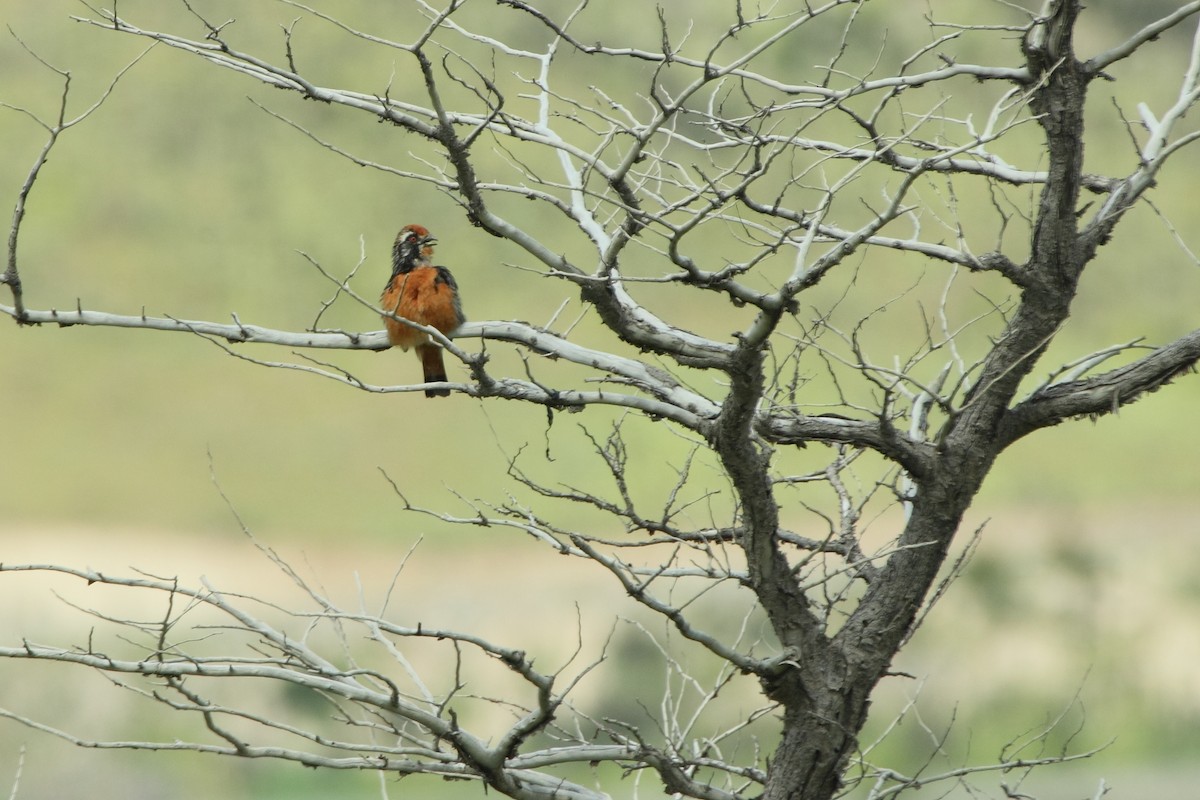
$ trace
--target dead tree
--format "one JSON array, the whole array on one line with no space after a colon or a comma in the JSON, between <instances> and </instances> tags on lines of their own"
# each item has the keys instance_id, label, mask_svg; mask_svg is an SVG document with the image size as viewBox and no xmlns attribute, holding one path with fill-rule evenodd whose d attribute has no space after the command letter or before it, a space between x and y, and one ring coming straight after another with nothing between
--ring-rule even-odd
<instances>
[{"instance_id":1,"label":"dead tree","mask_svg":"<svg viewBox=\"0 0 1200 800\"><path fill-rule=\"evenodd\" d=\"M1200 2L1190 2L1097 53L1076 46L1080 0L1053 0L1025 13L1014 4L985 4L1001 24L929 20L930 38L898 56L874 34L902 5L851 0L759 6L736 1L693 21L668 8L618 3L631 27L613 33L613 4L579 4L569 11L516 0L411 4L404 38L390 39L290 0L291 11L395 55L398 73L375 92L329 87L309 68L289 26L280 58L241 48L237 25L204 18L186 3L185 33L149 30L105 10L81 20L102 36L135 37L342 113L384 122L426 143L402 165L354 153L304 126L315 145L459 203L465 223L517 245L533 268L576 294L620 343L606 350L561 330L518 322L470 321L450 339L431 332L470 377L449 385L456 393L544 405L550 414L596 406L618 407L678 427L721 471L732 504L727 518L693 525L677 512L698 484L686 466L663 508L645 510L629 487L621 429L592 438L617 495L539 482L514 463L510 476L546 501L586 505L610 516L615 530L603 536L557 527L547 513L513 502L463 517L412 507L454 522L513 527L574 558L590 560L687 641L762 687L758 719L778 720L772 751L738 761L682 730L660 742L569 703L574 679L539 672L524 653L475 634L414 628L337 607L311 589L313 625L356 626L394 659L391 670L346 665L273 627L219 589L63 567L3 564L0 570L44 569L158 594L169 601L162 620L124 620L149 638L148 655L120 659L94 649L22 644L0 650L5 659L46 659L165 682L154 699L201 714L217 742L185 744L203 752L287 759L310 765L472 778L514 798L593 798L599 793L558 775L560 767L607 762L655 773L668 794L713 800L829 798L861 784L883 798L931 780L870 765L859 745L873 692L935 598L964 515L1000 454L1017 440L1060 422L1112 413L1191 369L1200 356L1200 329L1162 345L1095 348L1048 372L1044 357L1068 318L1082 278L1129 211L1143 202L1173 156L1200 135L1182 122L1200 95L1200 31L1179 74L1175 103L1154 109L1129 92L1110 115L1129 107L1130 170L1115 173L1104 158L1085 163L1085 110L1110 102L1095 85L1158 38L1195 21ZM243 358L317 374L364 391L398 391L315 361L274 361L247 353L246 344L338 350L386 347L382 332L279 331L250 324L111 315L97 310L37 310L22 291L17 244L31 190L55 140L74 124L65 104L17 199L4 277L13 301L1 309L20 324L108 325L203 334ZM405 646L430 639L483 654L519 676L534 695L500 734L489 739L460 727L450 702L405 670ZM323 694L353 728L370 729L375 739L332 739L256 711L216 704L195 688L201 678L280 681ZM755 647L711 628L688 604L715 586L748 591L769 625L770 640ZM252 656L197 654L174 639L176 621L205 607L257 642ZM790 529L782 515L800 484L828 497L826 535L811 537ZM932 307L896 289L881 299L873 289L909 269L940 272L946 286ZM477 339L543 357L525 375L497 374ZM900 509L884 542L863 537L863 509L885 500ZM877 316L901 308L912 336L891 348L873 332ZM717 303L724 310L690 329L671 321L679 307ZM298 739L293 747L259 746L233 724ZM374 311L373 293L332 277L342 295ZM796 468L803 450L829 454L820 468ZM549 231L575 238L567 253L550 244ZM865 482L848 478L860 464L878 476ZM989 298L983 311L969 311L974 291ZM501 38L515 19L521 44Z\"/></svg>"}]
</instances>

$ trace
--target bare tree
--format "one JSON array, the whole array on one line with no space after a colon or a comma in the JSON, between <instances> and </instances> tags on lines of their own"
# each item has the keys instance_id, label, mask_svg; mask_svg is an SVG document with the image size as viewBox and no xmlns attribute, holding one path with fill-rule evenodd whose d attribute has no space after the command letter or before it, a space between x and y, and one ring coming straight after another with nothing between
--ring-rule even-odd
<instances>
[{"instance_id":1,"label":"bare tree","mask_svg":"<svg viewBox=\"0 0 1200 800\"><path fill-rule=\"evenodd\" d=\"M700 798L830 798L859 787L876 799L983 769L905 775L875 764L860 737L876 685L961 565L949 557L964 514L1002 451L1027 435L1067 420L1109 414L1168 383L1200 360L1200 329L1162 345L1093 346L1035 378L1069 316L1082 276L1130 210L1164 177L1164 165L1200 135L1182 124L1200 94L1200 30L1178 75L1174 102L1156 109L1132 93L1093 100L1093 86L1159 38L1195 21L1200 2L1187 3L1096 53L1076 48L1079 0L1050 0L1034 11L1012 3L980 3L997 23L951 23L929 12L928 37L899 55L879 42L888 14L912 13L910 3L725 4L698 21L664 7L639 24L614 26L612 3L551 10L524 1L413 3L404 40L356 28L319 9L286 0L284 5L399 59L392 82L372 92L323 86L288 26L278 58L240 48L237 24L205 18L186 2L190 34L148 30L103 9L79 20L102 35L135 37L339 111L385 122L420 138L402 166L354 153L272 110L323 148L458 202L468 223L523 250L523 264L575 291L611 336L592 340L565 325L469 321L450 337L425 329L470 376L447 387L468 396L525 401L555 412L607 405L671 423L693 448L669 494L650 509L635 485L622 426L587 434L611 482L609 491L539 480L515 459L509 477L539 500L476 506L464 517L408 504L410 510L460 524L512 528L611 574L627 594L722 666L696 703L702 709L739 673L758 679L760 704L718 736L703 736L684 720L654 735L571 703L571 689L600 662L544 673L518 648L499 647L483 634L396 625L384 615L341 609L263 549L311 598L310 610L274 609L346 641L354 627L385 656L380 662L333 654L264 620L265 601L148 576L114 576L66 566L2 564L0 571L50 571L161 596L161 618L117 620L138 633L143 653L120 659L99 648L24 644L0 649L0 657L68 662L121 676L158 678L152 699L203 717L213 742L82 742L91 746L174 749L289 760L309 765L472 778L514 798L592 798L602 793L567 777L572 766L607 763L656 774L668 794ZM17 243L32 188L57 138L77 122L64 103L17 199L3 281L13 296L1 309L20 324L99 325L198 333L243 359L314 374L369 392L416 392L426 385L378 386L318 359L268 360L233 346L251 342L294 349L386 349L383 332L269 330L258 325L32 308L21 288ZM416 641L441 644L455 664L482 655L519 678L525 694L506 699L512 718L491 735L468 729L454 711L463 685L435 689L409 662ZM340 738L276 717L269 709L225 704L200 687L238 679L284 683L320 694L347 732ZM1098 158L1085 169L1086 115L1098 106L1128 127L1128 170ZM766 638L709 624L702 599L747 590L766 621ZM195 616L245 637L243 650L213 652L189 642L180 623ZM611 531L592 534L556 524L548 508L562 502L605 514ZM478 341L511 343L524 358L525 374L499 374ZM378 313L373 295L312 261L343 298ZM780 509L807 507L826 532L813 538L788 528ZM993 769L1023 768L1071 756L1009 752ZM906 288L910 270L944 275L932 300ZM671 321L685 304L713 311L696 331ZM751 726L772 752L725 749ZM724 487L695 477L694 462L717 465ZM904 335L880 332L884 314L904 315ZM883 538L865 532L874 517L892 528ZM626 2L623 23L650 11ZM522 36L499 36L516 16Z\"/></svg>"}]
</instances>

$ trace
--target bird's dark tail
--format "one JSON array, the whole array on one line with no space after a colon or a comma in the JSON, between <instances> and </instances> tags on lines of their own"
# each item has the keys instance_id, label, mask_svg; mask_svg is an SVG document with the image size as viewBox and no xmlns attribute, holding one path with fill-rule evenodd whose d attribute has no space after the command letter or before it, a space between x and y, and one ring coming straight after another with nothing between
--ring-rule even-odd
<instances>
[{"instance_id":1,"label":"bird's dark tail","mask_svg":"<svg viewBox=\"0 0 1200 800\"><path fill-rule=\"evenodd\" d=\"M425 383L443 382L447 380L442 351L440 347L432 345L423 345L416 348L417 354L420 358L424 374ZM427 389L424 394L428 397L448 396L452 393L447 389Z\"/></svg>"}]
</instances>

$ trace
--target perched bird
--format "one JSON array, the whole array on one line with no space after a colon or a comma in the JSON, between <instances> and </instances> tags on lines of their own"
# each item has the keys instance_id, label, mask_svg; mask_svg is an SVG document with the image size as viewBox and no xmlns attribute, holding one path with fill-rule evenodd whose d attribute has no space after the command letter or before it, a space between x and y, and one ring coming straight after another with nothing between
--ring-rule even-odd
<instances>
[{"instance_id":1,"label":"perched bird","mask_svg":"<svg viewBox=\"0 0 1200 800\"><path fill-rule=\"evenodd\" d=\"M441 346L431 341L429 335L393 317L400 317L449 335L464 322L457 285L449 270L430 263L436 239L422 225L410 224L401 229L393 245L392 256L393 270L379 301L389 341L404 350L414 348L421 362L426 383L447 381ZM426 389L426 397L447 396L451 393L446 389Z\"/></svg>"}]
</instances>

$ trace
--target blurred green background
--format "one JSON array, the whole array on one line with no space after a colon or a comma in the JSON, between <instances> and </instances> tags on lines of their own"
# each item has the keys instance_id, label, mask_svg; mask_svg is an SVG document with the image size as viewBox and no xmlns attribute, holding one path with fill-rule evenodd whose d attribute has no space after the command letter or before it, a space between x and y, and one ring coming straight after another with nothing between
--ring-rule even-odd
<instances>
[{"instance_id":1,"label":"blurred green background","mask_svg":"<svg viewBox=\"0 0 1200 800\"><path fill-rule=\"evenodd\" d=\"M381 469L418 505L469 516L465 499L505 500L507 459L525 445L556 458L539 473L569 475L581 484L599 474L579 422L602 434L613 414L597 410L548 422L544 411L509 404L361 393L309 375L253 366L190 336L98 328L15 328L0 332L0 526L5 562L45 561L181 575L224 575L240 589L277 579L244 539L212 480L213 474L256 537L308 567L338 596L379 595L404 554L419 541L412 580L402 583L402 617L493 631L505 644L553 653L574 643L576 606L594 630L609 630L615 613L638 616L603 576L566 569L554 553L513 532L465 530L404 513ZM1043 798L1091 796L1102 776L1114 786L1109 798L1184 795L1170 788L1195 781L1200 740L1200 602L1196 534L1200 532L1200 380L1189 376L1109 418L1061 425L1015 445L991 477L964 531L988 523L971 566L896 666L919 679L882 688L872 736L913 696L922 722L910 716L879 752L901 766L929 757L931 735L954 719L954 735L938 757L949 766L992 761L999 746L1067 708L1081 749L1116 740L1098 757L1029 779ZM425 186L354 166L258 109L259 102L370 158L409 169L426 149L417 139L363 116L296 99L161 46L146 55L93 117L63 137L35 189L19 245L28 305L142 313L304 330L333 290L296 251L303 251L340 276L366 257L353 285L372 298L387 275L388 244L400 224L421 220L440 238L439 260L455 270L470 318L547 321L565 300L564 320L580 313L573 294L527 270L522 253L470 227L454 203ZM0 725L0 788L16 773L20 746L26 746L19 798L59 797L84 782L99 797L481 797L472 785L404 782L194 756L80 751L12 724ZM1156 214L1144 207L1131 214L1088 274L1072 320L1045 367L1142 335L1155 345L1200 325L1200 269ZM68 671L2 666L0 703L83 735L171 739L180 733L171 717L125 707L118 690ZM0 0L1 20L40 57L72 72L71 112L81 112L146 44L70 21L82 3ZM1142 100L1157 109L1169 102L1187 60L1188 37L1175 33L1112 72L1117 82L1096 88L1088 169L1107 173L1130 164L1128 133L1102 92L1112 92L1127 115ZM371 92L411 93L409 65L387 48L369 47L310 17L295 26L296 58L323 82ZM56 114L62 83L7 34L0 41L0 100L48 119ZM39 585L5 586L4 644L54 631L77 642L87 629ZM270 58L282 58L282 28L302 13L282 3L195 4L217 20L238 17L230 38ZM27 116L0 108L0 192L11 203L45 135ZM1079 45L1084 53L1110 46L1175 3L1097 3L1086 14ZM1194 252L1197 156L1188 152L1162 178L1152 197ZM664 424L629 423L647 493L669 486L683 444ZM404 41L422 21L412 5L346 0L320 6L355 26ZM328 359L377 384L415 381L415 359L390 353L337 353ZM121 2L127 20L200 38L204 31L177 3ZM875 18L899 51L930 36L919 16L883 3ZM944 17L971 21L1008 14L1001 4L965 0L930 4ZM339 302L321 324L373 331L378 319L353 303ZM517 42L538 42L518 16L489 11ZM672 320L705 331L709 308L674 308ZM608 32L655 36L649 28L594 14ZM616 639L632 665L642 651L636 631ZM591 690L613 705L624 699L619 679ZM524 374L515 354L494 347L497 367ZM568 231L547 238L564 249L579 246ZM658 796L652 782L642 780L640 797ZM631 789L603 778L615 797ZM586 323L580 334L606 341ZM571 68L585 82L588 62Z\"/></svg>"}]
</instances>

